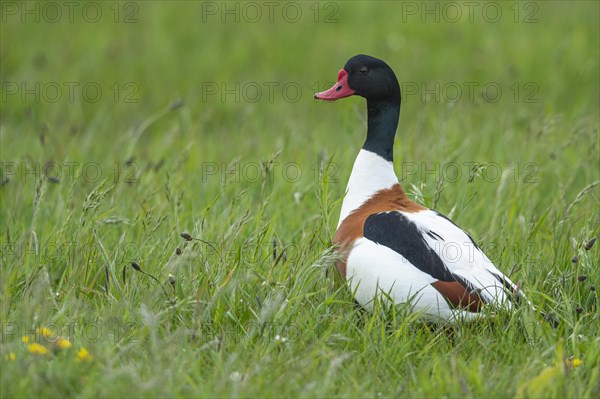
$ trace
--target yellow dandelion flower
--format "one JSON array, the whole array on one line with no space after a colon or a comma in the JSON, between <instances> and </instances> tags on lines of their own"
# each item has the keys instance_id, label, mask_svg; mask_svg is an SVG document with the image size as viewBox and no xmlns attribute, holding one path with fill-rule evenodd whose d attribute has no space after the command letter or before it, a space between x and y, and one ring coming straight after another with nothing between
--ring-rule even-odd
<instances>
[{"instance_id":1,"label":"yellow dandelion flower","mask_svg":"<svg viewBox=\"0 0 600 399\"><path fill-rule=\"evenodd\" d=\"M64 338L59 338L55 344L58 349L62 349L61 350L70 348L72 345L72 344L69 340Z\"/></svg>"},{"instance_id":2,"label":"yellow dandelion flower","mask_svg":"<svg viewBox=\"0 0 600 399\"><path fill-rule=\"evenodd\" d=\"M32 338L28 335L24 335L26 336L22 336L21 341L23 343L29 343L31 339Z\"/></svg>"},{"instance_id":3,"label":"yellow dandelion flower","mask_svg":"<svg viewBox=\"0 0 600 399\"><path fill-rule=\"evenodd\" d=\"M27 350L31 353L37 355L45 355L48 353L48 349L42 345L38 343L32 343L27 346Z\"/></svg>"},{"instance_id":4,"label":"yellow dandelion flower","mask_svg":"<svg viewBox=\"0 0 600 399\"><path fill-rule=\"evenodd\" d=\"M93 356L84 348L83 347L77 352L76 357L76 359L79 361L85 362L89 362L93 360Z\"/></svg>"},{"instance_id":5,"label":"yellow dandelion flower","mask_svg":"<svg viewBox=\"0 0 600 399\"><path fill-rule=\"evenodd\" d=\"M47 338L51 338L55 335L54 334L50 329L46 327L41 327L43 328L38 328L36 329L36 333L41 335L44 338L49 339Z\"/></svg>"},{"instance_id":6,"label":"yellow dandelion flower","mask_svg":"<svg viewBox=\"0 0 600 399\"><path fill-rule=\"evenodd\" d=\"M10 352L5 355L5 359L9 361L15 361L16 359L16 354L14 352Z\"/></svg>"},{"instance_id":7,"label":"yellow dandelion flower","mask_svg":"<svg viewBox=\"0 0 600 399\"><path fill-rule=\"evenodd\" d=\"M583 361L581 359L577 358L573 358L571 359L567 359L566 364L574 368L578 367L582 365L583 365Z\"/></svg>"}]
</instances>

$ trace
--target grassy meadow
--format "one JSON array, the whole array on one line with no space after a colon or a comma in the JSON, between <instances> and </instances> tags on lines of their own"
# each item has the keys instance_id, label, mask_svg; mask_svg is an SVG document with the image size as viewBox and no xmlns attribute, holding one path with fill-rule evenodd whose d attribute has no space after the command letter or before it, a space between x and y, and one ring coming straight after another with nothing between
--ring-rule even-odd
<instances>
[{"instance_id":1,"label":"grassy meadow","mask_svg":"<svg viewBox=\"0 0 600 399\"><path fill-rule=\"evenodd\" d=\"M17 2L1 2L0 213L1 397L600 397L600 349L598 303L600 244L591 241L600 234L600 141L599 2L538 2L229 2ZM533 304L559 321L555 329L537 312L523 308L479 322L451 327L425 325L401 307L366 313L354 306L352 296L335 270L332 240L347 179L366 132L365 100L354 96L332 104L314 101L312 94L330 87L348 58L360 52L388 61L401 81L403 100L395 150L396 171L410 197L447 215L474 237L497 266L521 286Z\"/></svg>"}]
</instances>

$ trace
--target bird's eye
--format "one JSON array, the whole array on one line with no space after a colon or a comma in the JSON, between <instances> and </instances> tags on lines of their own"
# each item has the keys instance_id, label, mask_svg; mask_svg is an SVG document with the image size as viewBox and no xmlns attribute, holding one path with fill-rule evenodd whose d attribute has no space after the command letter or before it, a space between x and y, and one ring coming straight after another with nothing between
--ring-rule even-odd
<instances>
[{"instance_id":1,"label":"bird's eye","mask_svg":"<svg viewBox=\"0 0 600 399\"><path fill-rule=\"evenodd\" d=\"M365 66L363 66L359 71L361 74L366 75L368 72L368 68Z\"/></svg>"}]
</instances>

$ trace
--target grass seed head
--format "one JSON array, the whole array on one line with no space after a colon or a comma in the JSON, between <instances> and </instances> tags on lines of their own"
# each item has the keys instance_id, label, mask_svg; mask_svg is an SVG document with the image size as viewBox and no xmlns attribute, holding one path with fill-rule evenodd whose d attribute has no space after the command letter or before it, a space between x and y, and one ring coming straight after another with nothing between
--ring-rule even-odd
<instances>
[{"instance_id":1,"label":"grass seed head","mask_svg":"<svg viewBox=\"0 0 600 399\"><path fill-rule=\"evenodd\" d=\"M596 236L589 240L589 241L585 243L584 247L586 251L590 250L593 246L596 241Z\"/></svg>"},{"instance_id":2,"label":"grass seed head","mask_svg":"<svg viewBox=\"0 0 600 399\"><path fill-rule=\"evenodd\" d=\"M575 264L576 263L579 261L579 257L576 255L575 255L571 258L571 262Z\"/></svg>"}]
</instances>

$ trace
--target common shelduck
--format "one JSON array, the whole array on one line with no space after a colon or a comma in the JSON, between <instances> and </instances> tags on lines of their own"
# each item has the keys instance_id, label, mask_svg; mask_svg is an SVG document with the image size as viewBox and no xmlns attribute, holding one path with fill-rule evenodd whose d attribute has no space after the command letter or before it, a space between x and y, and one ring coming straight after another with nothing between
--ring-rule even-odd
<instances>
[{"instance_id":1,"label":"common shelduck","mask_svg":"<svg viewBox=\"0 0 600 399\"><path fill-rule=\"evenodd\" d=\"M340 274L347 280L357 302L367 310L372 310L375 297L396 304L408 303L411 309L426 319L454 321L475 318L487 313L481 311L487 307L510 309L523 296L518 287L492 263L468 234L442 214L410 200L399 183L393 167L393 145L399 118L401 96L399 83L392 69L382 60L366 55L358 55L351 58L338 73L337 82L331 89L315 94L315 98L330 101L356 95L367 98L368 124L366 140L355 161L348 183L334 240L338 246L342 259L336 263Z\"/></svg>"}]
</instances>

